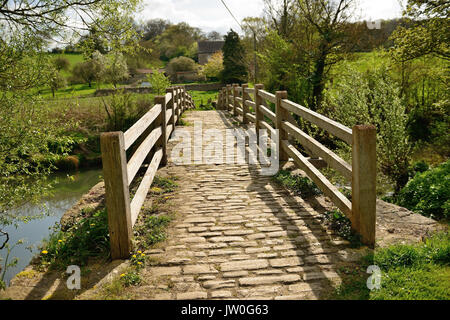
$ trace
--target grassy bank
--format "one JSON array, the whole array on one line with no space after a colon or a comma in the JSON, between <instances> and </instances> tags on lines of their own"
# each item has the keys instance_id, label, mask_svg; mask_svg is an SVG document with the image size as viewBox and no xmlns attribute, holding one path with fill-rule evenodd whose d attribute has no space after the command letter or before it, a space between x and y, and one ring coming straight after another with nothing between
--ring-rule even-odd
<instances>
[{"instance_id":1,"label":"grassy bank","mask_svg":"<svg viewBox=\"0 0 450 320\"><path fill-rule=\"evenodd\" d=\"M413 245L397 245L382 249L376 249L375 253L364 258L359 264L359 268L342 268L339 272L344 282L328 295L327 299L347 300L450 300L450 294L450 245L450 233L448 232L436 234L423 242ZM370 265L378 266L381 270L380 289L368 290L367 281L370 275L366 272Z\"/></svg>"}]
</instances>

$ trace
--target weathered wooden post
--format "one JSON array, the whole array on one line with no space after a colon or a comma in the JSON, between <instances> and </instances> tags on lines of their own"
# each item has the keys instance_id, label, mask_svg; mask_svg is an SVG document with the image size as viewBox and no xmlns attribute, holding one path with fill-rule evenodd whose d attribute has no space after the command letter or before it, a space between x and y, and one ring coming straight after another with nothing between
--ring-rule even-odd
<instances>
[{"instance_id":1,"label":"weathered wooden post","mask_svg":"<svg viewBox=\"0 0 450 320\"><path fill-rule=\"evenodd\" d=\"M155 145L157 150L160 148L162 148L163 153L160 165L164 167L167 163L167 133L166 128L167 130L166 119L166 101L165 96L156 96L155 99L155 104L160 104L161 106L161 112L160 114L155 121L155 127L161 127L162 131L161 137L160 137Z\"/></svg>"},{"instance_id":2,"label":"weathered wooden post","mask_svg":"<svg viewBox=\"0 0 450 320\"><path fill-rule=\"evenodd\" d=\"M250 99L248 93L244 90L248 88L248 84L243 84L242 87L242 100L243 118L243 124L248 124L249 122L247 115L249 112L249 108L247 104L246 105L246 100Z\"/></svg>"},{"instance_id":3,"label":"weathered wooden post","mask_svg":"<svg viewBox=\"0 0 450 320\"><path fill-rule=\"evenodd\" d=\"M123 132L109 132L107 133L102 133L100 138L103 168L103 174L105 183L106 199L106 205L108 216L108 222L110 238L111 256L113 260L118 259L127 259L132 251L132 245L131 241L132 233L131 213L130 204L130 197L128 185L127 162Z\"/></svg>"},{"instance_id":4,"label":"weathered wooden post","mask_svg":"<svg viewBox=\"0 0 450 320\"><path fill-rule=\"evenodd\" d=\"M353 228L362 236L362 242L367 245L373 248L375 244L376 218L376 128L372 125L357 125L353 127L352 175L352 218L351 220Z\"/></svg>"},{"instance_id":5,"label":"weathered wooden post","mask_svg":"<svg viewBox=\"0 0 450 320\"><path fill-rule=\"evenodd\" d=\"M288 140L288 136L287 131L283 130L282 125L283 121L287 120L287 114L286 116L287 111L281 106L281 102L283 99L287 99L287 91L277 91L276 94L276 129L278 129L278 133L279 139L278 138L279 146L279 160L282 161L288 161L289 159L287 153L283 150L282 145L282 141L284 140Z\"/></svg>"},{"instance_id":6,"label":"weathered wooden post","mask_svg":"<svg viewBox=\"0 0 450 320\"><path fill-rule=\"evenodd\" d=\"M237 107L238 103L236 99L238 96L238 84L233 84L233 116L237 116L238 115L237 111Z\"/></svg>"},{"instance_id":7,"label":"weathered wooden post","mask_svg":"<svg viewBox=\"0 0 450 320\"><path fill-rule=\"evenodd\" d=\"M255 127L257 135L257 142L259 146L259 140L260 134L259 136L259 131L261 128L260 122L264 120L264 117L262 113L259 108L262 103L262 99L259 95L259 91L264 89L264 85L262 84L255 84L254 98L255 106L255 116L256 120L255 123Z\"/></svg>"},{"instance_id":8,"label":"weathered wooden post","mask_svg":"<svg viewBox=\"0 0 450 320\"><path fill-rule=\"evenodd\" d=\"M227 85L226 88L226 94L227 98L226 103L227 103L226 108L227 111L231 111L231 109L230 105L232 105L232 100L230 96L231 96L232 92L232 87L231 85Z\"/></svg>"}]
</instances>

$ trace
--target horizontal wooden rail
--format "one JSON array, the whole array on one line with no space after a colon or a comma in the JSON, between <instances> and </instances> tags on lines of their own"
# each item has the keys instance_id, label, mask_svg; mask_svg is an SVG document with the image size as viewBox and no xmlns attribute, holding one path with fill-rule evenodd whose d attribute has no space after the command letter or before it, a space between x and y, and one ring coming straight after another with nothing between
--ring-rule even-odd
<instances>
[{"instance_id":1,"label":"horizontal wooden rail","mask_svg":"<svg viewBox=\"0 0 450 320\"><path fill-rule=\"evenodd\" d=\"M292 102L288 100L284 100L281 102L281 106L291 112L307 120L323 129L327 131L351 145L353 140L352 139L352 130L349 128L320 114L315 112L300 105Z\"/></svg>"},{"instance_id":2,"label":"horizontal wooden rail","mask_svg":"<svg viewBox=\"0 0 450 320\"><path fill-rule=\"evenodd\" d=\"M284 130L285 130L296 138L301 144L312 152L311 156L315 156L320 157L324 160L333 168L341 173L345 177L351 182L352 176L352 169L350 165L337 155L333 152L321 144L316 140L292 124L286 121L284 121L282 125Z\"/></svg>"},{"instance_id":3,"label":"horizontal wooden rail","mask_svg":"<svg viewBox=\"0 0 450 320\"><path fill-rule=\"evenodd\" d=\"M124 136L125 144L125 150L128 150L131 145L140 137L155 120L161 112L161 105L157 104L152 108L140 119L129 129L125 132Z\"/></svg>"},{"instance_id":4,"label":"horizontal wooden rail","mask_svg":"<svg viewBox=\"0 0 450 320\"><path fill-rule=\"evenodd\" d=\"M328 196L338 208L350 218L352 217L352 205L350 201L333 185L329 182L327 178L306 159L289 141L283 139L281 146L289 155L293 160L295 164L307 174L309 178L311 178L324 193L324 194Z\"/></svg>"},{"instance_id":5,"label":"horizontal wooden rail","mask_svg":"<svg viewBox=\"0 0 450 320\"><path fill-rule=\"evenodd\" d=\"M271 137L278 137L279 153L278 158L282 161L293 160L297 167L303 170L346 216L351 220L353 230L362 235L362 242L374 247L375 241L376 201L376 130L374 126L356 126L351 129L337 122L287 99L287 92L281 91L274 94L264 91L264 85L256 84L254 88L248 88L247 84L240 85L234 84L223 88L219 93L218 102L219 109L231 111L234 116L242 116L242 122L245 124L249 122L255 123L256 131L259 138L259 130L264 129L268 131ZM321 128L352 146L352 166L336 154L299 128L293 114L298 116ZM352 183L352 201L348 200L312 163L319 166L319 162L324 163L337 171ZM312 158L306 158L295 147L296 142L300 144ZM269 109L267 102L275 104L275 112ZM250 107L254 110L254 114L250 111ZM249 94L253 94L253 98Z\"/></svg>"},{"instance_id":6,"label":"horizontal wooden rail","mask_svg":"<svg viewBox=\"0 0 450 320\"><path fill-rule=\"evenodd\" d=\"M108 214L108 222L110 238L111 255L113 259L123 259L128 258L132 248L131 240L133 227L137 221L139 213L159 167L167 164L167 141L174 130L177 122L185 110L194 106L191 96L185 91L184 87L175 87L167 89L165 96L155 97L155 105L129 129L125 133L119 132L111 132L103 133L100 138L105 186L106 207ZM149 163L135 194L131 202L129 187L148 158ZM135 144L134 151L129 160L127 160L126 151Z\"/></svg>"}]
</instances>

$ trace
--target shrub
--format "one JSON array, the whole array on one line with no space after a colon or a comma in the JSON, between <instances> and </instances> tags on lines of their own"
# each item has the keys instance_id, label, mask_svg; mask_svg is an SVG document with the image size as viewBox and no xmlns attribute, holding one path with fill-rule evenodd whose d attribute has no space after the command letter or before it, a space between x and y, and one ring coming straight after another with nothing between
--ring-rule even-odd
<instances>
[{"instance_id":1,"label":"shrub","mask_svg":"<svg viewBox=\"0 0 450 320\"><path fill-rule=\"evenodd\" d=\"M289 171L285 170L281 170L274 178L275 180L295 193L303 197L310 197L316 195L318 195L322 193L320 189L319 189L314 182L307 178L299 175L294 175Z\"/></svg>"},{"instance_id":2,"label":"shrub","mask_svg":"<svg viewBox=\"0 0 450 320\"><path fill-rule=\"evenodd\" d=\"M197 66L194 60L190 58L182 56L175 58L171 59L168 65L168 69L171 74L175 74L176 72L193 71L197 70Z\"/></svg>"},{"instance_id":3,"label":"shrub","mask_svg":"<svg viewBox=\"0 0 450 320\"><path fill-rule=\"evenodd\" d=\"M428 170L422 173L419 173L401 190L396 199L397 204L428 217L440 220L442 219L449 220L450 218L450 159L448 161L433 169Z\"/></svg>"},{"instance_id":4,"label":"shrub","mask_svg":"<svg viewBox=\"0 0 450 320\"><path fill-rule=\"evenodd\" d=\"M399 88L391 77L388 69L384 66L362 73L349 66L347 72L340 81L336 81L334 87L328 89L325 94L326 104L330 106L333 118L347 126L352 127L357 124L374 124L377 129L377 150L378 166L382 173L395 182L395 190L396 194L407 182L409 177L409 166L411 147L407 137L407 118L404 106L400 98Z\"/></svg>"},{"instance_id":5,"label":"shrub","mask_svg":"<svg viewBox=\"0 0 450 320\"><path fill-rule=\"evenodd\" d=\"M150 75L146 75L149 82L150 83L154 93L158 95L162 95L166 92L164 91L171 86L171 82L170 81L164 74L157 71Z\"/></svg>"}]
</instances>

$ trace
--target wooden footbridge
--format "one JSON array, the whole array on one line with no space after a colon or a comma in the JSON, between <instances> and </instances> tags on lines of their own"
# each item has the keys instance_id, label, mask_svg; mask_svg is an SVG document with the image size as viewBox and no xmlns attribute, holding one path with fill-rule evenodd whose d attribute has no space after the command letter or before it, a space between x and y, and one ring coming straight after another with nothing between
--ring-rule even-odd
<instances>
[{"instance_id":1,"label":"wooden footbridge","mask_svg":"<svg viewBox=\"0 0 450 320\"><path fill-rule=\"evenodd\" d=\"M254 126L257 130L266 129L272 137L277 137L279 148L279 161L293 161L352 222L352 228L362 236L363 242L369 246L375 246L376 196L376 130L374 126L358 125L350 129L339 123L289 100L287 92L279 91L274 94L265 91L263 85L258 84L253 88L236 84L224 87L219 93L217 104L217 111L209 111L209 116L205 118L202 112L190 112L190 120L214 119L218 130L234 126L228 123L226 117L233 117L246 126ZM111 132L102 134L101 143L112 259L128 258L132 249L131 241L133 228L158 168L168 163L168 141L183 113L194 106L192 98L183 87L174 87L167 90L166 95L155 97L155 104L139 121L126 132ZM235 213L229 216L239 216L239 221L246 226L253 226L252 219L274 221L266 207L252 207L253 189L244 190L238 195L233 196L234 189L222 196L215 193L215 189L204 188L201 194L196 193L196 197L203 205L196 203L192 205L201 209L211 203L203 218L194 213L191 218L187 217L181 227L194 233L205 230L204 234L193 237L189 243L202 242L212 239L215 247L233 250L233 243L247 240L260 246L257 242L275 235L279 231L280 225L268 226L264 223L258 230L266 230L272 234L261 234L259 238L255 236L254 230L235 230L219 226L215 213L217 208L226 208L225 203L242 203L243 199L248 199L247 206L235 206ZM352 146L352 165L348 163L299 128L292 115L300 117L323 129ZM319 159L340 173L351 182L352 196L350 201L315 167L315 163L298 151L296 145L301 145L311 157ZM237 169L233 165L209 166L197 166L196 172L210 177L212 172L220 172L224 177L214 176L217 181L228 181L230 170ZM146 172L132 200L131 201L129 187L142 167L146 167ZM255 185L262 188L267 179L250 174ZM265 196L272 199L273 195L265 189L258 198ZM264 217L257 216L255 210L264 212ZM296 227L295 220L287 219ZM205 177L199 184L209 181ZM251 260L258 266L259 260ZM245 235L249 236L245 239L240 237Z\"/></svg>"}]
</instances>

